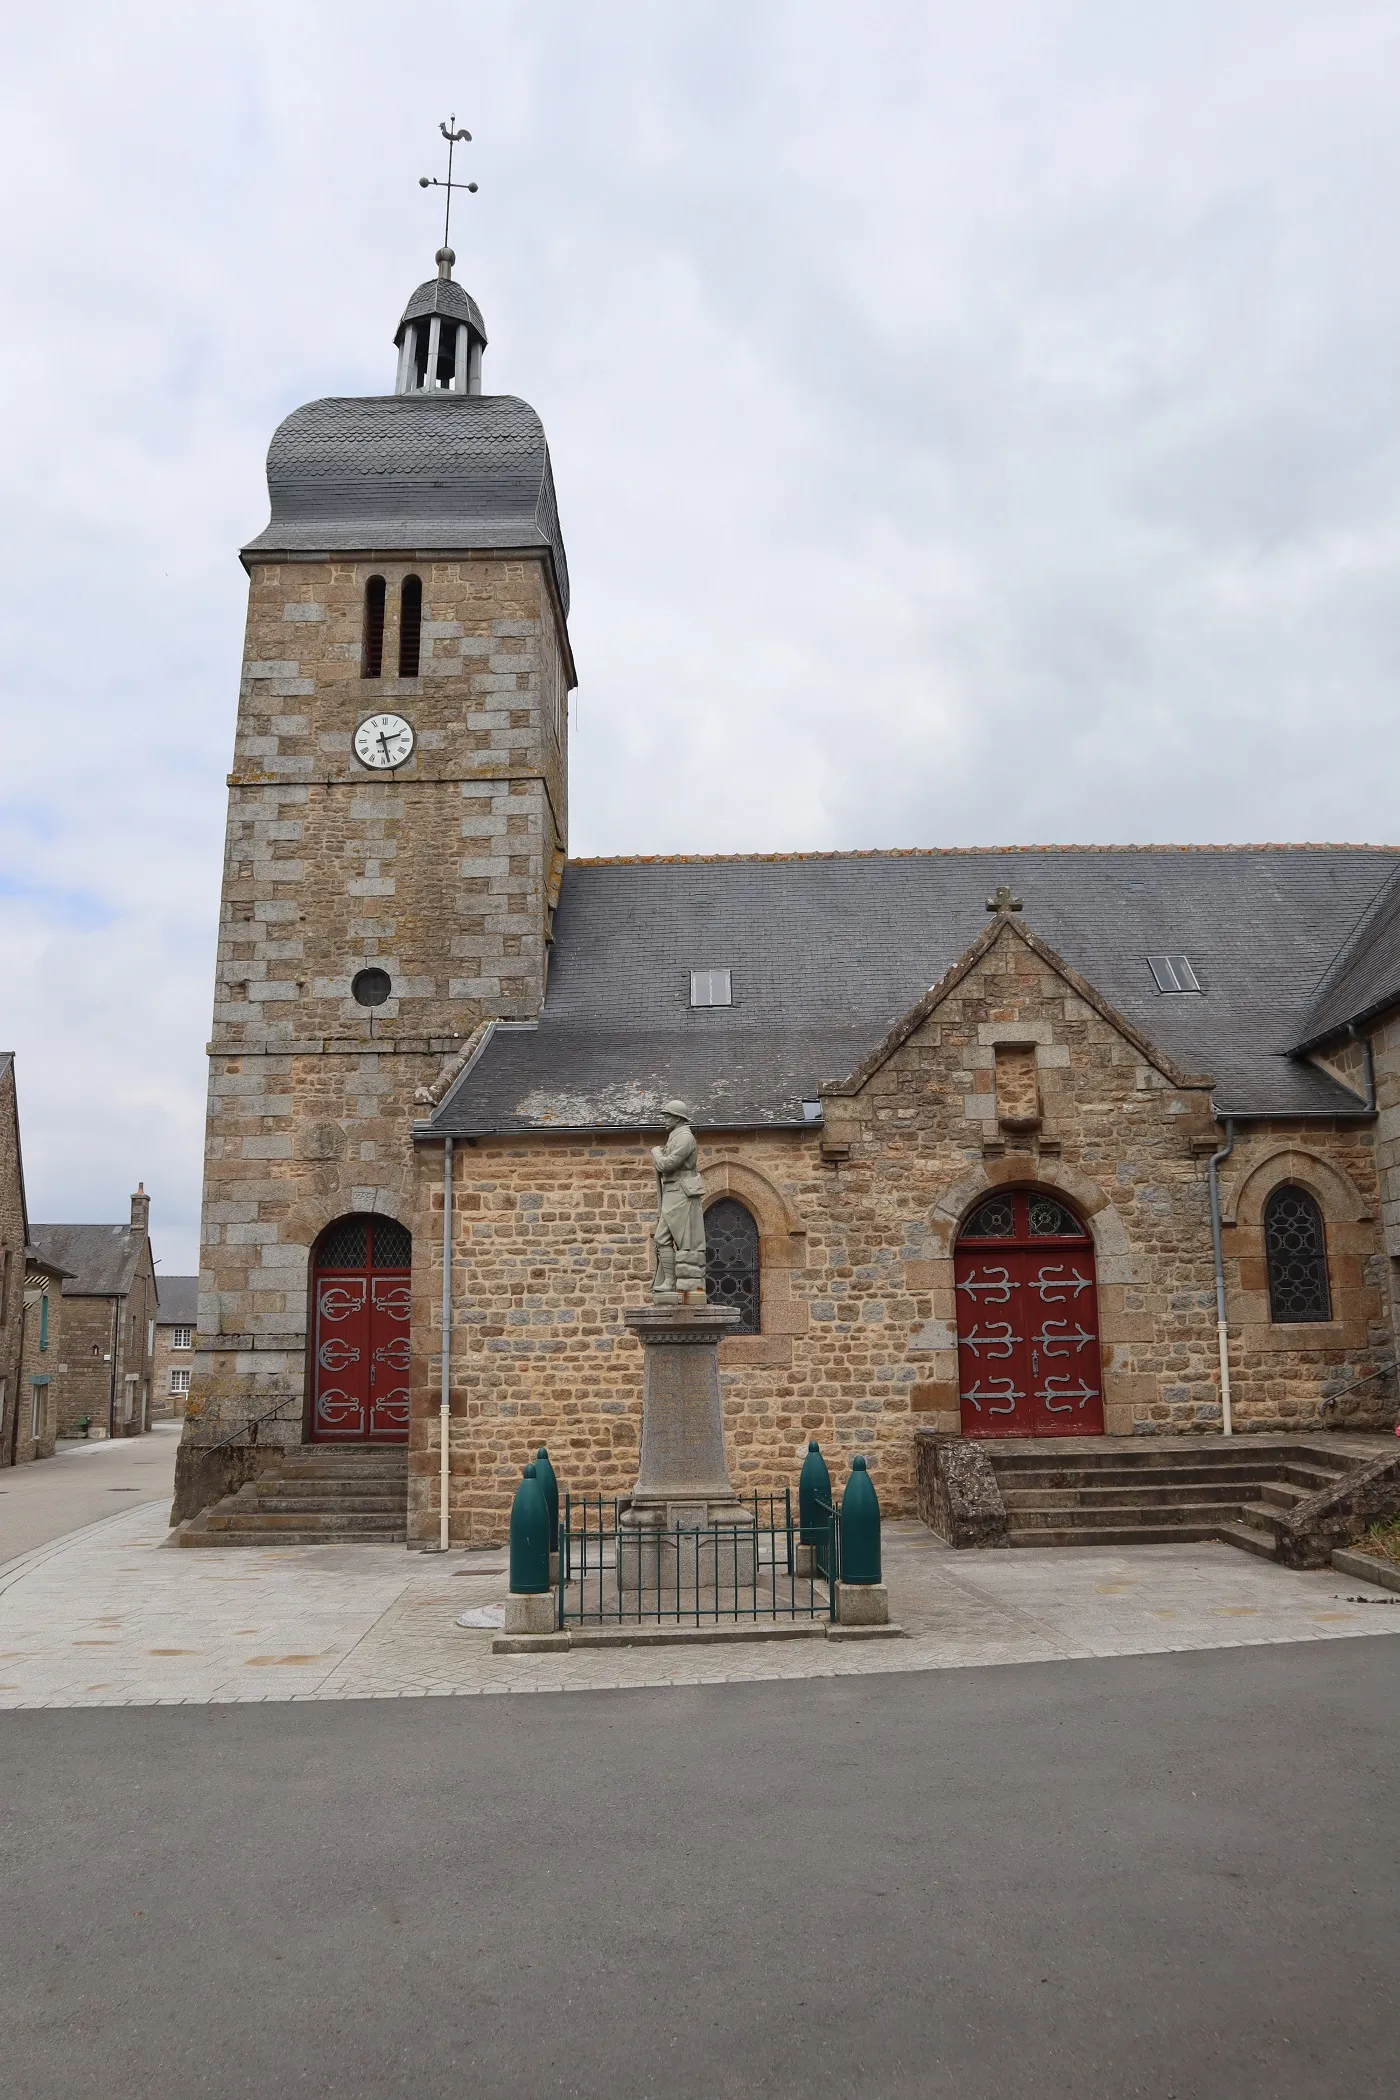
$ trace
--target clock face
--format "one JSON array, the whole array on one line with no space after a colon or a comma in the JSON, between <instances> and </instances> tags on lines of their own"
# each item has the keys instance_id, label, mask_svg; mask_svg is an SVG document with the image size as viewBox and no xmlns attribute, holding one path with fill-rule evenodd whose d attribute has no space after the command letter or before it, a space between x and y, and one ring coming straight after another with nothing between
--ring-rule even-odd
<instances>
[{"instance_id":1,"label":"clock face","mask_svg":"<svg viewBox=\"0 0 1400 2100\"><path fill-rule=\"evenodd\" d=\"M408 721L396 713L376 713L361 722L354 735L354 750L361 763L367 767L380 770L393 769L405 763L412 753L415 741L414 732Z\"/></svg>"}]
</instances>

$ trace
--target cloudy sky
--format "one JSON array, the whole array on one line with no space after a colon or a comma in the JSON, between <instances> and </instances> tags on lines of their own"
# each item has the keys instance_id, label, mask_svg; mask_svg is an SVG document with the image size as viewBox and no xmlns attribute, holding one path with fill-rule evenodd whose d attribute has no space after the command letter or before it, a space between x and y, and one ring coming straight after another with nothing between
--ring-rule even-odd
<instances>
[{"instance_id":1,"label":"cloudy sky","mask_svg":"<svg viewBox=\"0 0 1400 2100\"><path fill-rule=\"evenodd\" d=\"M459 268L490 328L486 385L533 401L550 434L573 580L578 665L571 843L579 854L1020 842L1400 838L1395 694L1400 665L1400 311L1396 256L1400 5L1346 0L1050 0L694 1L436 0L428 11L344 0L77 0L10 18L0 105L0 351L6 395L0 523L0 1046L17 1051L32 1216L116 1219L144 1177L164 1267L196 1265L205 1042L245 582L235 550L266 521L263 456L278 418L314 395L388 390L396 317L439 243L437 121L456 109L480 188L453 228Z\"/></svg>"}]
</instances>

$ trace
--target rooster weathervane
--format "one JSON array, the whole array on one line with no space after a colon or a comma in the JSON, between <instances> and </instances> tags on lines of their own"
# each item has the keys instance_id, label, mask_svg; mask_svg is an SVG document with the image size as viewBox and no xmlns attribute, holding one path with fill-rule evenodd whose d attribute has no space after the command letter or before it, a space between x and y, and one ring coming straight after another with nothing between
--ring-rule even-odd
<instances>
[{"instance_id":1,"label":"rooster weathervane","mask_svg":"<svg viewBox=\"0 0 1400 2100\"><path fill-rule=\"evenodd\" d=\"M474 194L478 188L477 182L455 183L452 178L453 160L456 143L471 142L472 134L465 128L457 129L454 111L446 122L441 122L439 128L448 145L447 179L424 177L419 178L420 187L442 187L446 190L443 247L449 247L451 203L454 190L463 190Z\"/></svg>"}]
</instances>

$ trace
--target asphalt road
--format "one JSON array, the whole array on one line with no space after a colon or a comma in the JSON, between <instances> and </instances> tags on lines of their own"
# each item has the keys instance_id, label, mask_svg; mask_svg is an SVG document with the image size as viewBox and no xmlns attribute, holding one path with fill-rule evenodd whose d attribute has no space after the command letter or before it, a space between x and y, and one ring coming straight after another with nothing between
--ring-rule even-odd
<instances>
[{"instance_id":1,"label":"asphalt road","mask_svg":"<svg viewBox=\"0 0 1400 2100\"><path fill-rule=\"evenodd\" d=\"M489 2100L495 2095L949 2095L957 2099L1364 2100L1396 2091L1400 1641L1360 1639L1231 1651L751 1686L392 1702L0 1714L5 2088L23 2100L240 2095Z\"/></svg>"}]
</instances>

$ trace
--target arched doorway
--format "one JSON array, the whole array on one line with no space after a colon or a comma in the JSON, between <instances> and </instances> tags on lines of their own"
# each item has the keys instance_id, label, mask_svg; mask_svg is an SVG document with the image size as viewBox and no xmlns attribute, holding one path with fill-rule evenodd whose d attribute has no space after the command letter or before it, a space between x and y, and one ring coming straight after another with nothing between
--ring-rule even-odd
<instances>
[{"instance_id":1,"label":"arched doorway","mask_svg":"<svg viewBox=\"0 0 1400 2100\"><path fill-rule=\"evenodd\" d=\"M1085 1224L1062 1198L1034 1189L1009 1189L984 1198L965 1219L954 1250L962 1433L983 1438L1101 1434L1104 1427L1094 1248Z\"/></svg>"},{"instance_id":2,"label":"arched doorway","mask_svg":"<svg viewBox=\"0 0 1400 2100\"><path fill-rule=\"evenodd\" d=\"M409 1333L411 1234L395 1220L359 1214L336 1221L322 1235L312 1255L312 1387L310 1433L312 1441L406 1443L409 1429Z\"/></svg>"}]
</instances>

